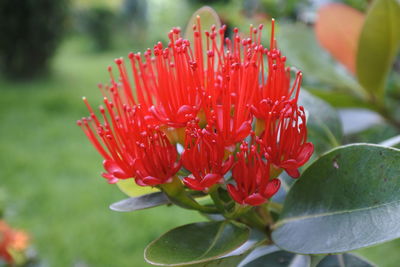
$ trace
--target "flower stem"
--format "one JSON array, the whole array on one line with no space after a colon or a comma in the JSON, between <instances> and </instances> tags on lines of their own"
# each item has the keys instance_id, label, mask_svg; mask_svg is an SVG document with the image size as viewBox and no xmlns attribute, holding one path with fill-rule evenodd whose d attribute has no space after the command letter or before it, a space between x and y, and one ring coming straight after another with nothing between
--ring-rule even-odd
<instances>
[{"instance_id":1,"label":"flower stem","mask_svg":"<svg viewBox=\"0 0 400 267\"><path fill-rule=\"evenodd\" d=\"M215 207L209 206L205 206L201 205L190 196L185 190L181 181L178 177L174 177L172 182L160 185L161 190L168 196L172 203L184 208L189 209L195 210L206 213L218 213L218 211Z\"/></svg>"},{"instance_id":2,"label":"flower stem","mask_svg":"<svg viewBox=\"0 0 400 267\"><path fill-rule=\"evenodd\" d=\"M223 203L220 198L218 191L218 186L212 186L214 187L210 188L209 194L218 210L223 214L225 212L225 208Z\"/></svg>"}]
</instances>

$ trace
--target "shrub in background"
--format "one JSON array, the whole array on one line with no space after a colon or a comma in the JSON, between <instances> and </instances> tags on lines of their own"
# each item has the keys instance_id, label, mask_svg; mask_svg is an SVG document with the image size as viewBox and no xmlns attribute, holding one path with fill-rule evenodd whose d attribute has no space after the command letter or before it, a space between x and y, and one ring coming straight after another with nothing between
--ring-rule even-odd
<instances>
[{"instance_id":1,"label":"shrub in background","mask_svg":"<svg viewBox=\"0 0 400 267\"><path fill-rule=\"evenodd\" d=\"M48 70L49 60L53 55L59 43L65 28L65 21L67 13L68 0L23 0L19 1L7 0L2 0L0 3L0 31L1 35L0 42L0 68L4 75L11 78L31 78Z\"/></svg>"},{"instance_id":2,"label":"shrub in background","mask_svg":"<svg viewBox=\"0 0 400 267\"><path fill-rule=\"evenodd\" d=\"M103 51L109 49L113 46L113 32L115 24L116 16L113 10L106 6L99 5L95 6L92 6L82 10L78 10L76 16L77 22L77 26L78 30L89 37L92 43L94 49L98 51Z\"/></svg>"},{"instance_id":3,"label":"shrub in background","mask_svg":"<svg viewBox=\"0 0 400 267\"><path fill-rule=\"evenodd\" d=\"M128 40L130 44L136 46L140 46L145 45L148 37L148 21L149 17L148 10L149 4L147 1L135 0L124 0L121 6L119 14L119 19L121 22L123 33L123 43L127 43ZM127 37L129 38L127 41Z\"/></svg>"}]
</instances>

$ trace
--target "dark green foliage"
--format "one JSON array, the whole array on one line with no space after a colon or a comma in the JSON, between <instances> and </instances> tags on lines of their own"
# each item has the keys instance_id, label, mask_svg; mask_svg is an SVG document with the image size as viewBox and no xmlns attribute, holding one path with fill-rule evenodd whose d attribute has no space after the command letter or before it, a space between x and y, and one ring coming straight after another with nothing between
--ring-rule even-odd
<instances>
[{"instance_id":1,"label":"dark green foliage","mask_svg":"<svg viewBox=\"0 0 400 267\"><path fill-rule=\"evenodd\" d=\"M343 3L350 6L363 12L365 12L367 8L369 3L368 2L370 1L360 0L342 0Z\"/></svg>"},{"instance_id":2,"label":"dark green foliage","mask_svg":"<svg viewBox=\"0 0 400 267\"><path fill-rule=\"evenodd\" d=\"M146 1L136 0L124 0L122 4L119 16L119 20L120 24L119 30L122 30L122 34L125 35L123 39L125 43L129 43L135 45L148 46L147 42L148 20L149 15L148 10L148 4Z\"/></svg>"},{"instance_id":3,"label":"dark green foliage","mask_svg":"<svg viewBox=\"0 0 400 267\"><path fill-rule=\"evenodd\" d=\"M94 6L89 9L78 12L78 28L86 35L91 39L94 49L98 51L103 51L111 48L113 44L113 30L115 27L115 19L116 17L113 11L106 7L100 6Z\"/></svg>"},{"instance_id":4,"label":"dark green foliage","mask_svg":"<svg viewBox=\"0 0 400 267\"><path fill-rule=\"evenodd\" d=\"M264 12L270 16L276 18L282 17L286 17L294 19L295 18L299 8L305 1L303 0L289 0L285 1L273 0L247 0L243 2L243 7L247 16L251 16L255 13Z\"/></svg>"},{"instance_id":5,"label":"dark green foliage","mask_svg":"<svg viewBox=\"0 0 400 267\"><path fill-rule=\"evenodd\" d=\"M10 0L2 0L0 3L0 31L1 35L0 42L0 67L5 76L12 78L30 78L47 71L49 60L53 55L59 43L65 27L65 20L67 12L67 6L68 0L22 0L18 1Z\"/></svg>"}]
</instances>

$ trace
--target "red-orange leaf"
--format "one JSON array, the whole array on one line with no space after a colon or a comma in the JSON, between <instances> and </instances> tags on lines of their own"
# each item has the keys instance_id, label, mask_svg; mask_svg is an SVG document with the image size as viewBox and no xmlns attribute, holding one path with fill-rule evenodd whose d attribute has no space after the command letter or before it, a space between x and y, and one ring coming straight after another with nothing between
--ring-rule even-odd
<instances>
[{"instance_id":1,"label":"red-orange leaf","mask_svg":"<svg viewBox=\"0 0 400 267\"><path fill-rule=\"evenodd\" d=\"M338 61L344 65L351 73L355 73L356 58L358 42L359 37L364 20L364 14L355 9L343 4L337 3L326 4L318 10L315 26L315 30L316 36L321 45Z\"/></svg>"}]
</instances>

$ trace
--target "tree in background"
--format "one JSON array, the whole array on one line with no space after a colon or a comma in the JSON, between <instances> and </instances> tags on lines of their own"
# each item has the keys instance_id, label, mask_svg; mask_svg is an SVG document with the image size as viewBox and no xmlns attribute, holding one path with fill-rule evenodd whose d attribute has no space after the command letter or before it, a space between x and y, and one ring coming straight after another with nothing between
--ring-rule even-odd
<instances>
[{"instance_id":1,"label":"tree in background","mask_svg":"<svg viewBox=\"0 0 400 267\"><path fill-rule=\"evenodd\" d=\"M4 0L0 2L0 31L1 35L0 42L0 68L3 74L7 77L17 79L25 79L34 77L47 72L49 65L49 59L53 56L56 49L59 44L65 28L65 21L67 13L68 0L24 0L18 1L8 0Z\"/></svg>"}]
</instances>

